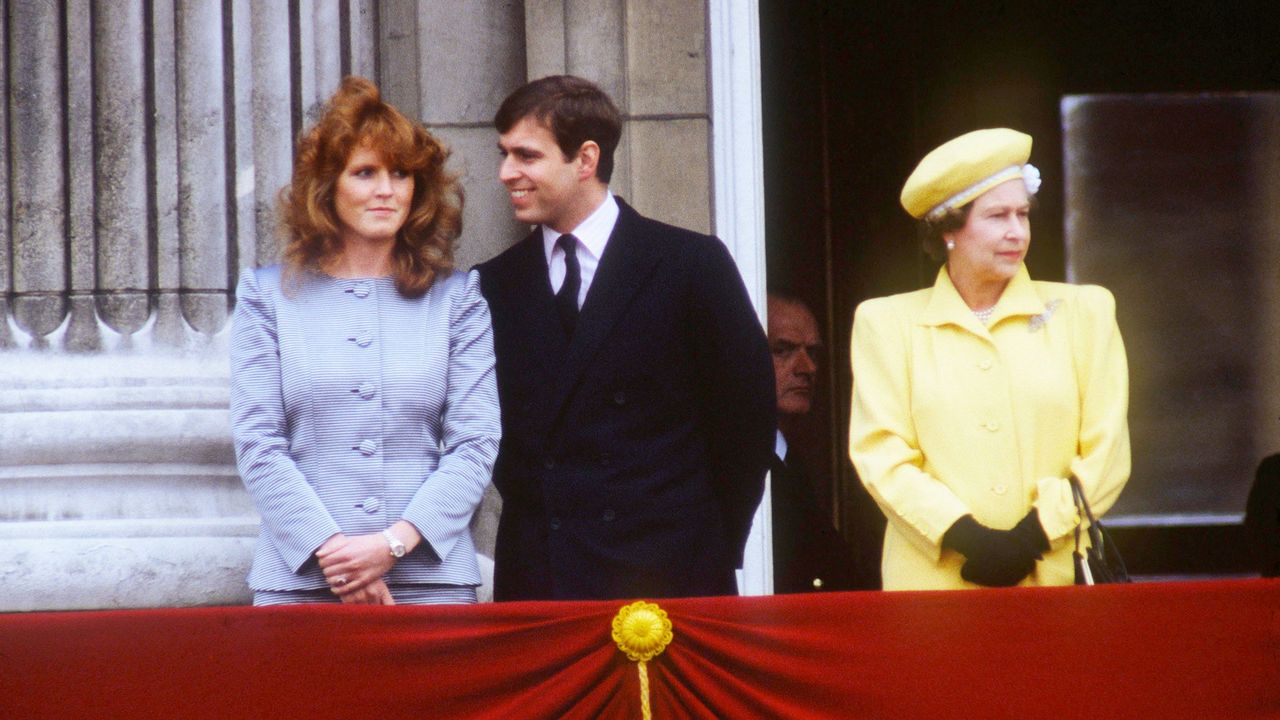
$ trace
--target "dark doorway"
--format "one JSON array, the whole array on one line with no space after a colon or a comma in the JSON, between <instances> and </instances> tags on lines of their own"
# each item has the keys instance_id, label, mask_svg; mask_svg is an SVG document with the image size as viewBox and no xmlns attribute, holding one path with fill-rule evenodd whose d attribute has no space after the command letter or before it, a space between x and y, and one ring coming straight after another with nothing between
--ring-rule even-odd
<instances>
[{"instance_id":1,"label":"dark doorway","mask_svg":"<svg viewBox=\"0 0 1280 720\"><path fill-rule=\"evenodd\" d=\"M848 343L853 310L862 299L920 288L930 284L938 268L920 252L912 223L897 202L902 183L922 154L938 144L971 129L1002 126L1020 129L1036 138L1032 157L1045 177L1033 223L1033 241L1027 263L1033 278L1061 281L1065 276L1062 100L1071 95L1276 91L1280 86L1280 7L1273 3L957 2L860 2L760 0L764 130L767 254L770 283L803 296L815 310L826 340L825 396L805 429L807 443L830 470L826 492L846 533L861 521L856 482L844 452L850 387ZM1118 540L1137 574L1222 574L1243 571L1245 554L1222 550L1243 538L1239 525L1183 527L1165 522L1123 530Z\"/></svg>"}]
</instances>

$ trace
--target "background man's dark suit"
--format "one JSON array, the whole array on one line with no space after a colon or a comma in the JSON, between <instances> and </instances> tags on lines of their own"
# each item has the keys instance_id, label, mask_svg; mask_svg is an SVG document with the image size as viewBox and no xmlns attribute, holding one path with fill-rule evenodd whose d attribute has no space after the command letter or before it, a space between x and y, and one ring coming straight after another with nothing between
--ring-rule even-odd
<instances>
[{"instance_id":1,"label":"background man's dark suit","mask_svg":"<svg viewBox=\"0 0 1280 720\"><path fill-rule=\"evenodd\" d=\"M647 219L619 200L620 213L570 339L562 328L554 305L540 228L500 256L480 265L482 289L492 312L504 435L493 479L504 500L497 544L494 597L498 600L693 596L736 593L735 575L772 454L775 418L771 361L764 334L730 254L717 239Z\"/></svg>"},{"instance_id":2,"label":"background man's dark suit","mask_svg":"<svg viewBox=\"0 0 1280 720\"><path fill-rule=\"evenodd\" d=\"M830 514L823 511L812 490L813 485L796 453L789 453L785 461L774 456L771 468L771 497L774 593L783 594L822 591L843 591L880 589L879 555L863 549L880 550L876 530L883 532L884 518L857 517L852 520L858 542L851 546L832 524ZM870 530L863 530L869 524Z\"/></svg>"},{"instance_id":3,"label":"background man's dark suit","mask_svg":"<svg viewBox=\"0 0 1280 720\"><path fill-rule=\"evenodd\" d=\"M776 382L777 411L786 458L772 457L771 498L774 593L875 589L880 588L880 547L885 525L884 517L860 483L849 490L849 543L832 524L832 514L818 501L814 488L830 493L831 483L820 473L811 479L805 471L803 447L806 436L804 420L810 416L818 389L818 369L823 346L818 322L807 304L794 294L774 289L768 294L768 336Z\"/></svg>"}]
</instances>

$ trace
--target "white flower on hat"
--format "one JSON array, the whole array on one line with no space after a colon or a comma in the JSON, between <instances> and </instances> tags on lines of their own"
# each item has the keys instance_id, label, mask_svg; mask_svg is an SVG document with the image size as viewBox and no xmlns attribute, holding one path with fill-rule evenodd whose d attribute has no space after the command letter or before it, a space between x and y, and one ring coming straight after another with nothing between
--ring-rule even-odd
<instances>
[{"instance_id":1,"label":"white flower on hat","mask_svg":"<svg viewBox=\"0 0 1280 720\"><path fill-rule=\"evenodd\" d=\"M1028 162L1022 166L1022 176L1026 190L1029 195L1035 195L1038 191L1041 185L1041 174L1038 168Z\"/></svg>"}]
</instances>

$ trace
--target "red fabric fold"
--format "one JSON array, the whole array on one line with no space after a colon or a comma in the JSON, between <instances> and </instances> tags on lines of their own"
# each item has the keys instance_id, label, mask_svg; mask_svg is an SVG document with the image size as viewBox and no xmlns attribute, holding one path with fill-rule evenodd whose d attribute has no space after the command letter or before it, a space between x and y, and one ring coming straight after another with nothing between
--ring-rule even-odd
<instances>
[{"instance_id":1,"label":"red fabric fold","mask_svg":"<svg viewBox=\"0 0 1280 720\"><path fill-rule=\"evenodd\" d=\"M1280 580L1245 580L1073 588L1022 588L957 592L875 593L657 600L674 623L674 641L649 667L654 718L1000 718L1280 718ZM638 673L612 643L610 623L623 602L563 602L441 607L248 607L0 615L0 716L8 718L251 718L276 717L639 718Z\"/></svg>"}]
</instances>

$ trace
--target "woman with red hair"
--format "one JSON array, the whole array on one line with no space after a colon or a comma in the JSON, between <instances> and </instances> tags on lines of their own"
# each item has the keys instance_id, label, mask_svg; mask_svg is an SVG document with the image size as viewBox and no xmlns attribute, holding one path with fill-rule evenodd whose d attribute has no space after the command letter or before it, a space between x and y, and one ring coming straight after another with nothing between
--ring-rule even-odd
<instances>
[{"instance_id":1,"label":"woman with red hair","mask_svg":"<svg viewBox=\"0 0 1280 720\"><path fill-rule=\"evenodd\" d=\"M257 605L305 602L394 603L475 602L480 576L468 524L490 479L500 433L490 320L475 274L453 270L453 248L461 229L461 188L444 167L449 153L427 130L382 101L376 85L362 78L346 77L319 120L298 142L292 181L280 194L285 263L241 273L231 339L231 418L239 471L263 519L249 580Z\"/></svg>"}]
</instances>

